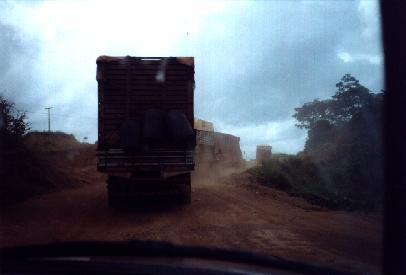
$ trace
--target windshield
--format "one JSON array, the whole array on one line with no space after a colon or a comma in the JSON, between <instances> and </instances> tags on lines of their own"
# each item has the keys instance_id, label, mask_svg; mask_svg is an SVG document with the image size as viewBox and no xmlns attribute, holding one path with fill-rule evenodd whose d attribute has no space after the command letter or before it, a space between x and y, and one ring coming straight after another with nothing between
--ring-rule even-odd
<instances>
[{"instance_id":1,"label":"windshield","mask_svg":"<svg viewBox=\"0 0 406 275\"><path fill-rule=\"evenodd\" d=\"M0 2L0 57L3 64L0 68L1 191L1 247L64 241L99 240L107 241L144 240L168 241L174 244L226 248L278 256L290 260L323 265L344 270L380 273L382 221L383 155L381 133L383 121L384 80L379 4L372 1L198 1L194 2L72 1Z\"/></svg>"}]
</instances>

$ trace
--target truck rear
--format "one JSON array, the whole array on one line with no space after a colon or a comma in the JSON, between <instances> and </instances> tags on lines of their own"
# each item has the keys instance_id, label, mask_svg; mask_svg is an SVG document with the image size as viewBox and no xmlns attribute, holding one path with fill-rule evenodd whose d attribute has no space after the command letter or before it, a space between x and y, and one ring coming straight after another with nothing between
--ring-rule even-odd
<instances>
[{"instance_id":1,"label":"truck rear","mask_svg":"<svg viewBox=\"0 0 406 275\"><path fill-rule=\"evenodd\" d=\"M190 174L194 167L194 152L196 137L193 129L194 119L194 59L190 57L118 57L100 56L97 60L98 102L98 130L97 165L98 171L108 174L107 187L109 204L114 207L123 200L135 199L143 195L175 195L182 203L189 203L191 194L191 179Z\"/></svg>"},{"instance_id":2,"label":"truck rear","mask_svg":"<svg viewBox=\"0 0 406 275\"><path fill-rule=\"evenodd\" d=\"M256 159L257 165L262 165L266 162L270 160L272 155L272 146L268 145L257 145L256 152Z\"/></svg>"}]
</instances>

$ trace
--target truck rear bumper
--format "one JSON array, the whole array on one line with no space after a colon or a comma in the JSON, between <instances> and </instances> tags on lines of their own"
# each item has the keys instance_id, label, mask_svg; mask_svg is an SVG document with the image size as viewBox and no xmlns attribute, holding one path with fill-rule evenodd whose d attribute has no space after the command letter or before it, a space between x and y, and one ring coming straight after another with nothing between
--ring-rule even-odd
<instances>
[{"instance_id":1,"label":"truck rear bumper","mask_svg":"<svg viewBox=\"0 0 406 275\"><path fill-rule=\"evenodd\" d=\"M175 172L178 171L192 171L194 167L193 151L153 151L146 153L129 153L119 149L112 149L114 150L98 151L97 154L97 167L98 171L106 173L121 173L136 172L142 170L155 170Z\"/></svg>"}]
</instances>

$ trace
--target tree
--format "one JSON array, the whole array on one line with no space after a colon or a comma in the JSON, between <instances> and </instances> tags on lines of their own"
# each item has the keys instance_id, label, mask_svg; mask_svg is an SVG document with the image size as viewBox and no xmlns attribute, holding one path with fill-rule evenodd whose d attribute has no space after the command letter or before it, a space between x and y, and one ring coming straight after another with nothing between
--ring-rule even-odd
<instances>
[{"instance_id":1,"label":"tree","mask_svg":"<svg viewBox=\"0 0 406 275\"><path fill-rule=\"evenodd\" d=\"M25 134L30 129L29 124L26 120L27 119L26 112L16 109L15 104L11 102L6 99L0 94L0 132L8 135L17 136L21 136Z\"/></svg>"},{"instance_id":2,"label":"tree","mask_svg":"<svg viewBox=\"0 0 406 275\"><path fill-rule=\"evenodd\" d=\"M342 77L341 81L336 84L337 90L336 94L332 97L334 102L333 107L333 111L336 121L344 122L348 122L355 115L359 114L363 108L371 103L373 96L369 89L361 85L357 79L349 74L347 74Z\"/></svg>"},{"instance_id":3,"label":"tree","mask_svg":"<svg viewBox=\"0 0 406 275\"><path fill-rule=\"evenodd\" d=\"M330 99L322 100L315 100L295 109L294 117L299 121L297 127L308 129L308 136L303 153L310 155L317 165L325 187L342 198L347 205L350 200L359 207L370 206L376 206L382 198L383 172L383 146L382 137L384 92L374 94L367 88L361 85L355 77L346 73L336 85L337 91Z\"/></svg>"},{"instance_id":4,"label":"tree","mask_svg":"<svg viewBox=\"0 0 406 275\"><path fill-rule=\"evenodd\" d=\"M315 122L314 122L313 126L308 130L308 138L305 145L306 151L311 152L319 149L320 145L327 143L333 139L336 133L336 130L334 126L327 120L319 120Z\"/></svg>"},{"instance_id":5,"label":"tree","mask_svg":"<svg viewBox=\"0 0 406 275\"><path fill-rule=\"evenodd\" d=\"M312 102L306 103L301 107L295 109L295 113L293 116L300 123L296 125L301 128L310 129L314 126L317 121L324 120L328 121L332 126L338 126L349 121L352 117L360 112L364 106L369 105L373 99L373 95L370 90L360 84L358 80L349 74L345 74L336 85L338 89L331 99L321 100L316 99Z\"/></svg>"},{"instance_id":6,"label":"tree","mask_svg":"<svg viewBox=\"0 0 406 275\"><path fill-rule=\"evenodd\" d=\"M333 122L331 117L332 113L331 106L332 105L331 100L325 100L321 101L316 98L314 101L306 103L300 108L295 108L296 113L292 116L298 120L299 124L296 124L297 127L302 128L309 129L313 127L317 121L323 120L328 121L331 125Z\"/></svg>"}]
</instances>

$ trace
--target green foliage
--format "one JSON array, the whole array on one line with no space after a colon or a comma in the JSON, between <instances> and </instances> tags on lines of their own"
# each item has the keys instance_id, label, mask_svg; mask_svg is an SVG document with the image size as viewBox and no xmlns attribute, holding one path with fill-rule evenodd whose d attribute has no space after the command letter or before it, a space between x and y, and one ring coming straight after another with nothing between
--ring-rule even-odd
<instances>
[{"instance_id":1,"label":"green foliage","mask_svg":"<svg viewBox=\"0 0 406 275\"><path fill-rule=\"evenodd\" d=\"M355 210L360 209L367 210L372 210L377 207L376 201L363 198L358 198L347 195L343 193L331 191L328 187L328 183L322 175L322 170L310 155L290 155L284 158L280 158L272 159L264 164L263 166L259 166L248 169L248 172L253 175L260 184L270 187L282 190L293 196L301 197L313 204L319 205L330 209L339 210ZM339 178L341 173L337 172L333 175Z\"/></svg>"},{"instance_id":2,"label":"green foliage","mask_svg":"<svg viewBox=\"0 0 406 275\"><path fill-rule=\"evenodd\" d=\"M296 124L297 127L302 128L308 129L312 127L316 122L321 120L325 120L332 123L331 115L332 117L332 111L330 107L331 103L331 100L326 100L322 101L315 99L314 101L306 103L300 108L295 108L296 113L292 116L298 120L299 124Z\"/></svg>"},{"instance_id":3,"label":"green foliage","mask_svg":"<svg viewBox=\"0 0 406 275\"><path fill-rule=\"evenodd\" d=\"M7 100L0 94L0 132L3 133L14 136L21 136L25 134L30 128L28 122L26 122L26 112L22 111L16 109L14 103Z\"/></svg>"},{"instance_id":4,"label":"green foliage","mask_svg":"<svg viewBox=\"0 0 406 275\"><path fill-rule=\"evenodd\" d=\"M290 155L283 158L274 158L267 162L262 166L255 167L248 170L249 173L255 176L258 182L264 185L282 190L292 195L302 197L313 203L321 204L321 205L332 208L337 208L338 206L335 201L334 194L328 192L324 186L317 167L311 158L307 156L294 156Z\"/></svg>"},{"instance_id":5,"label":"green foliage","mask_svg":"<svg viewBox=\"0 0 406 275\"><path fill-rule=\"evenodd\" d=\"M366 106L370 104L373 99L374 95L370 93L369 89L361 85L357 79L347 73L336 85L338 89L335 95L330 99L323 100L321 101L317 99L311 102L305 104L301 107L295 109L295 114L292 116L300 123L296 125L301 128L310 129L314 127L317 122L321 121L325 121L334 126L339 126L349 121L353 116L357 114Z\"/></svg>"},{"instance_id":6,"label":"green foliage","mask_svg":"<svg viewBox=\"0 0 406 275\"><path fill-rule=\"evenodd\" d=\"M330 99L310 102L295 110L294 116L299 122L298 127L308 129L308 137L303 154L311 157L319 170L319 174L324 189L335 195L338 200L345 201L362 208L373 208L381 205L383 181L383 147L382 134L384 93L374 94L360 84L358 80L347 73L336 86L337 90L334 96Z\"/></svg>"}]
</instances>

